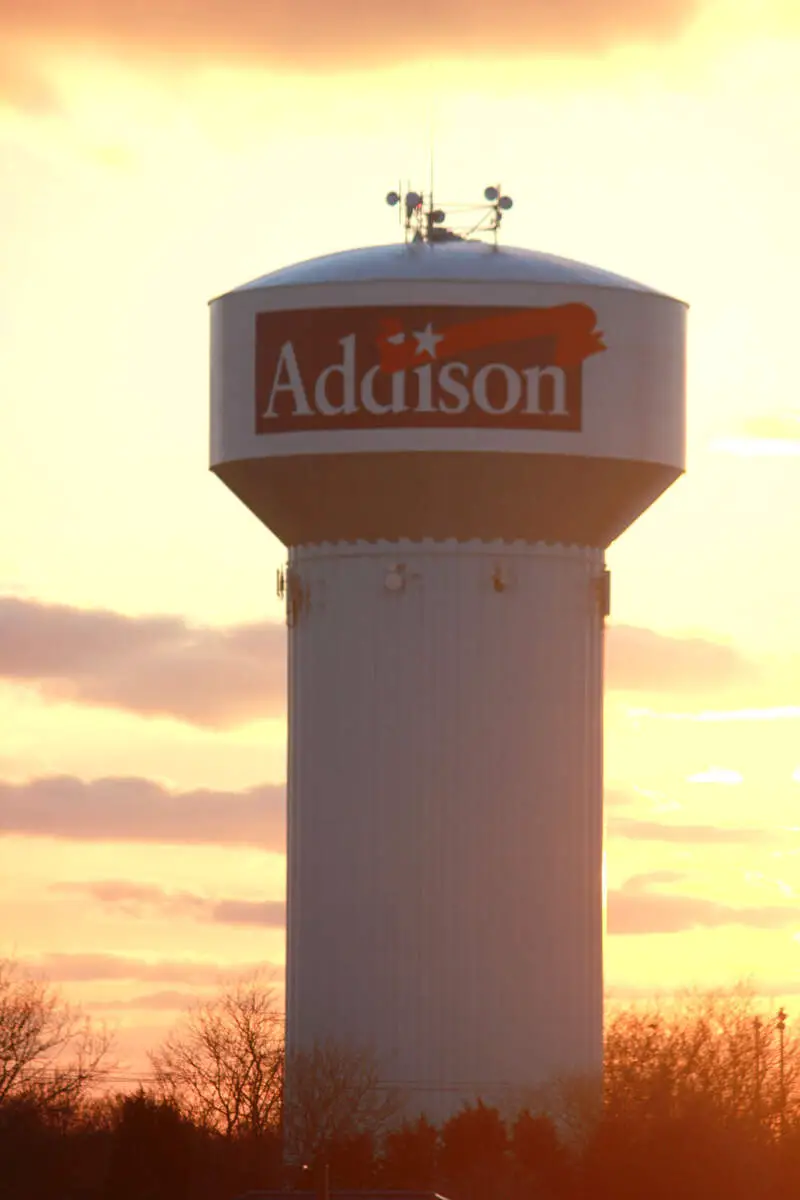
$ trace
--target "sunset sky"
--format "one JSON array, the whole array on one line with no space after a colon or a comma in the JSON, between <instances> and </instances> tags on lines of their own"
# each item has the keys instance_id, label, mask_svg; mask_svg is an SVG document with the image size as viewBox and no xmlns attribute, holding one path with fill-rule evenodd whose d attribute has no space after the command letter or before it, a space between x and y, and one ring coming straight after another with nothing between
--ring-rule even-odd
<instances>
[{"instance_id":1,"label":"sunset sky","mask_svg":"<svg viewBox=\"0 0 800 1200\"><path fill-rule=\"evenodd\" d=\"M357 0L240 4L63 0L0 3L0 840L1 953L19 957L117 1027L121 1067L134 1072L186 1005L237 973L265 965L282 988L283 937L284 625L273 581L284 550L208 471L208 299L266 271L329 251L396 240L400 230L382 197L402 179L424 188L432 134L438 201L471 201L497 181L515 198L504 240L626 274L689 303L689 473L609 551L613 580L607 659L606 751L609 917L605 972L609 994L620 999L744 980L800 1009L800 395L797 382L800 256L800 9L795 0L510 0L501 10L470 0L406 9L375 5L371 18Z\"/></svg>"}]
</instances>

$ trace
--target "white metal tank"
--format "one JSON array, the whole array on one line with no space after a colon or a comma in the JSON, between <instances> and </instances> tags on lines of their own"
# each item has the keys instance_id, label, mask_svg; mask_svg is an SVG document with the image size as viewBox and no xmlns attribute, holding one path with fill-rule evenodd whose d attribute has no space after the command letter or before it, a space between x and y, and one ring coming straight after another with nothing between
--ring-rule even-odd
<instances>
[{"instance_id":1,"label":"white metal tank","mask_svg":"<svg viewBox=\"0 0 800 1200\"><path fill-rule=\"evenodd\" d=\"M442 1120L468 1098L500 1098L562 1075L600 1076L602 1064L603 817L602 813L603 625L609 597L603 550L685 469L685 305L616 275L546 255L469 241L423 242L341 253L274 272L212 302L212 469L290 549L285 581L289 640L287 1049L328 1040L374 1050L387 1080L410 1091L409 1108Z\"/></svg>"}]
</instances>

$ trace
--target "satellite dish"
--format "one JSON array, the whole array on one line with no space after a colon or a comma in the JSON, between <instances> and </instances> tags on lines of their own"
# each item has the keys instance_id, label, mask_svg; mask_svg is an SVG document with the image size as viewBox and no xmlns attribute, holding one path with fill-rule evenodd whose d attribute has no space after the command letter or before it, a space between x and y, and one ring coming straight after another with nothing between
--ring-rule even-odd
<instances>
[{"instance_id":1,"label":"satellite dish","mask_svg":"<svg viewBox=\"0 0 800 1200\"><path fill-rule=\"evenodd\" d=\"M406 211L401 216L401 226L405 226L405 244L427 242L463 241L470 233L464 235L450 229L446 224L448 213L444 210L434 206L434 196L414 190L402 192L402 180L397 190L392 190L385 194L385 201L389 207L399 206ZM471 232L481 230L493 233L496 246L503 215L514 206L511 197L503 195L501 185L489 185L484 190L485 203L488 207L479 206L482 211L481 219Z\"/></svg>"}]
</instances>

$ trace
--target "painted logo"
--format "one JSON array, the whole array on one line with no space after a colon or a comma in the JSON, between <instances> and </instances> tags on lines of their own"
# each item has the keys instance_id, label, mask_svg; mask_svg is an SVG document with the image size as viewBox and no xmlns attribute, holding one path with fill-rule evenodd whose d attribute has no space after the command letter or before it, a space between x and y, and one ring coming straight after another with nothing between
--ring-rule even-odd
<instances>
[{"instance_id":1,"label":"painted logo","mask_svg":"<svg viewBox=\"0 0 800 1200\"><path fill-rule=\"evenodd\" d=\"M256 321L256 432L260 434L308 430L465 427L575 431L581 430L583 366L586 359L606 350L593 308L579 302L550 308L405 307L328 309L258 314Z\"/></svg>"}]
</instances>

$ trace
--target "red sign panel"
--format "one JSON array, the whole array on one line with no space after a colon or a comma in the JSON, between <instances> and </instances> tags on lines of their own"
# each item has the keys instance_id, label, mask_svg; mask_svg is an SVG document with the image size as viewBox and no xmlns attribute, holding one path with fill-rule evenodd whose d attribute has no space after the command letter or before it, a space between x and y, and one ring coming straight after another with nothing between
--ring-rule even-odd
<instances>
[{"instance_id":1,"label":"red sign panel","mask_svg":"<svg viewBox=\"0 0 800 1200\"><path fill-rule=\"evenodd\" d=\"M575 431L582 427L582 363L605 348L592 307L574 303L549 308L445 307L440 306L351 308L266 312L256 316L256 433L304 431L459 427Z\"/></svg>"}]
</instances>

